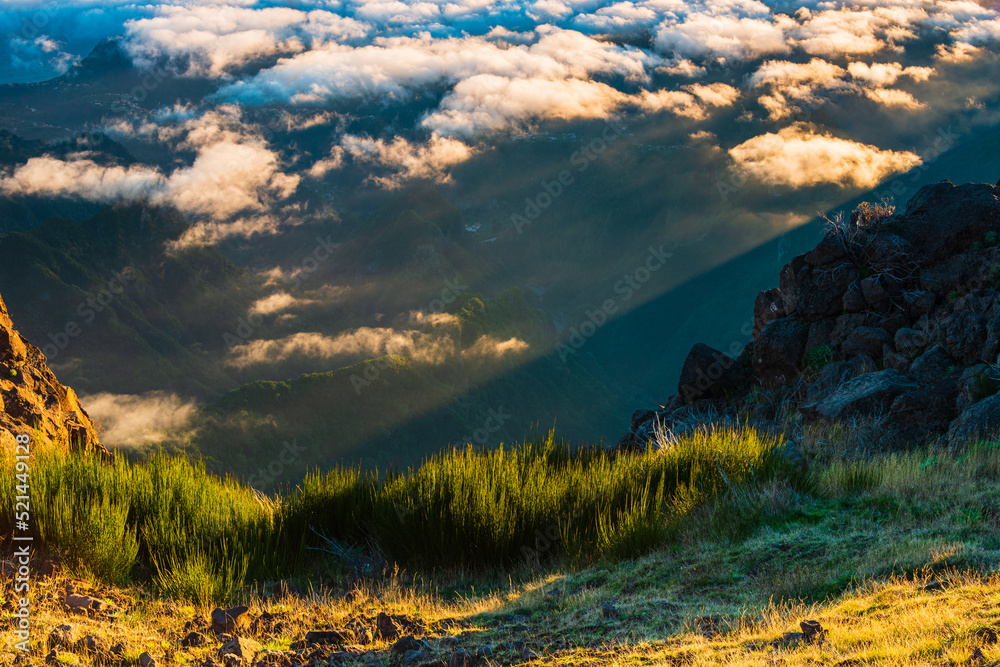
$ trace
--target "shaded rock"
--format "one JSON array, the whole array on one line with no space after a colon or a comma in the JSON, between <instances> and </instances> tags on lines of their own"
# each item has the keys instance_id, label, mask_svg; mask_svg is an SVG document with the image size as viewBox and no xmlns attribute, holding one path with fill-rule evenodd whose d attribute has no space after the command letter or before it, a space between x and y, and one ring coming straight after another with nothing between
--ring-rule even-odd
<instances>
[{"instance_id":1,"label":"shaded rock","mask_svg":"<svg viewBox=\"0 0 1000 667\"><path fill-rule=\"evenodd\" d=\"M834 327L830 335L830 345L836 348L840 348L843 343L853 331L860 327L867 326L869 322L868 316L863 313L850 314L842 315L836 318Z\"/></svg>"},{"instance_id":2,"label":"shaded rock","mask_svg":"<svg viewBox=\"0 0 1000 667\"><path fill-rule=\"evenodd\" d=\"M211 613L211 617L212 629L218 634L224 633L230 634L245 626L247 620L244 615L250 610L246 605L239 605L228 609L218 608L214 609Z\"/></svg>"},{"instance_id":3,"label":"shaded rock","mask_svg":"<svg viewBox=\"0 0 1000 667\"><path fill-rule=\"evenodd\" d=\"M349 630L319 630L306 632L305 641L309 643L324 644L330 643L341 644L354 642L356 638L354 633Z\"/></svg>"},{"instance_id":4,"label":"shaded rock","mask_svg":"<svg viewBox=\"0 0 1000 667\"><path fill-rule=\"evenodd\" d=\"M72 624L63 624L53 629L49 635L49 647L56 648L71 649L77 641L77 630Z\"/></svg>"},{"instance_id":5,"label":"shaded rock","mask_svg":"<svg viewBox=\"0 0 1000 667\"><path fill-rule=\"evenodd\" d=\"M825 631L819 622L814 620L805 620L800 622L800 627L807 643L822 643L825 639Z\"/></svg>"},{"instance_id":6,"label":"shaded rock","mask_svg":"<svg viewBox=\"0 0 1000 667\"><path fill-rule=\"evenodd\" d=\"M928 344L927 336L925 332L916 329L908 328L901 328L895 332L894 341L894 348L900 353L907 356L912 360L916 352L924 350Z\"/></svg>"},{"instance_id":7,"label":"shaded rock","mask_svg":"<svg viewBox=\"0 0 1000 667\"><path fill-rule=\"evenodd\" d=\"M951 424L947 434L947 439L950 446L960 446L974 439L995 437L1000 427L1000 393L982 400L963 411Z\"/></svg>"},{"instance_id":8,"label":"shaded rock","mask_svg":"<svg viewBox=\"0 0 1000 667\"><path fill-rule=\"evenodd\" d=\"M883 346L892 344L894 338L886 331L878 327L869 327L865 326L856 328L844 341L841 346L841 350L845 357L852 358L860 354L866 354L872 357L882 357Z\"/></svg>"},{"instance_id":9,"label":"shaded rock","mask_svg":"<svg viewBox=\"0 0 1000 667\"><path fill-rule=\"evenodd\" d=\"M780 289L774 288L759 293L755 300L754 309L754 323L753 336L756 338L764 327L773 320L782 318L786 316L784 304Z\"/></svg>"},{"instance_id":10,"label":"shaded rock","mask_svg":"<svg viewBox=\"0 0 1000 667\"><path fill-rule=\"evenodd\" d=\"M110 460L111 455L99 442L97 429L72 389L61 384L49 368L45 357L40 349L31 344L16 331L4 303L0 297L0 448L13 452L16 445L13 434L30 434L35 446L51 444L65 451L96 451Z\"/></svg>"},{"instance_id":11,"label":"shaded rock","mask_svg":"<svg viewBox=\"0 0 1000 667\"><path fill-rule=\"evenodd\" d=\"M772 321L764 328L755 342L753 361L754 373L768 389L790 384L799 373L801 360L804 354L808 333L802 321L793 316Z\"/></svg>"},{"instance_id":12,"label":"shaded rock","mask_svg":"<svg viewBox=\"0 0 1000 667\"><path fill-rule=\"evenodd\" d=\"M634 412L631 418L631 432L634 433L638 430L638 428L651 419L652 419L657 415L654 411L646 409L641 409Z\"/></svg>"},{"instance_id":13,"label":"shaded rock","mask_svg":"<svg viewBox=\"0 0 1000 667\"><path fill-rule=\"evenodd\" d=\"M867 303L861 285L859 281L854 281L847 288L842 299L843 310L849 313L858 313L866 309Z\"/></svg>"},{"instance_id":14,"label":"shaded rock","mask_svg":"<svg viewBox=\"0 0 1000 667\"><path fill-rule=\"evenodd\" d=\"M919 317L933 311L938 299L937 295L933 291L921 290L912 290L903 292L903 301L908 313L912 317Z\"/></svg>"},{"instance_id":15,"label":"shaded rock","mask_svg":"<svg viewBox=\"0 0 1000 667\"><path fill-rule=\"evenodd\" d=\"M801 414L811 419L835 420L853 416L862 416L887 412L895 398L906 392L918 388L918 384L894 370L886 370L859 375L837 387L828 397L816 402L807 402L800 407Z\"/></svg>"},{"instance_id":16,"label":"shaded rock","mask_svg":"<svg viewBox=\"0 0 1000 667\"><path fill-rule=\"evenodd\" d=\"M102 654L108 651L108 647L107 642L102 638L89 633L78 643L78 647L90 654Z\"/></svg>"},{"instance_id":17,"label":"shaded rock","mask_svg":"<svg viewBox=\"0 0 1000 667\"><path fill-rule=\"evenodd\" d=\"M448 662L448 667L473 667L477 661L477 657L473 654L464 650L458 650L451 655Z\"/></svg>"},{"instance_id":18,"label":"shaded rock","mask_svg":"<svg viewBox=\"0 0 1000 667\"><path fill-rule=\"evenodd\" d=\"M843 297L848 288L859 276L859 271L853 264L845 263L815 267L806 262L804 255L795 258L782 269L780 276L780 288L786 314L796 314L804 319L814 320L837 314L842 310Z\"/></svg>"},{"instance_id":19,"label":"shaded rock","mask_svg":"<svg viewBox=\"0 0 1000 667\"><path fill-rule=\"evenodd\" d=\"M376 626L378 634L381 638L388 640L396 639L400 634L399 628L393 619L389 615L384 612L380 612L377 616L376 621Z\"/></svg>"},{"instance_id":20,"label":"shaded rock","mask_svg":"<svg viewBox=\"0 0 1000 667\"><path fill-rule=\"evenodd\" d=\"M922 386L899 396L892 402L887 421L887 430L891 431L898 446L921 445L928 434L941 434L947 431L952 420L957 416L956 399L960 390L957 378L949 378L929 387Z\"/></svg>"},{"instance_id":21,"label":"shaded rock","mask_svg":"<svg viewBox=\"0 0 1000 667\"><path fill-rule=\"evenodd\" d=\"M847 254L841 242L832 235L828 235L811 251L807 252L803 257L806 262L814 267L819 267L841 262L847 258Z\"/></svg>"},{"instance_id":22,"label":"shaded rock","mask_svg":"<svg viewBox=\"0 0 1000 667\"><path fill-rule=\"evenodd\" d=\"M910 367L908 375L911 379L927 384L933 384L949 376L949 371L954 365L954 360L945 352L940 344L936 344L914 360Z\"/></svg>"},{"instance_id":23,"label":"shaded rock","mask_svg":"<svg viewBox=\"0 0 1000 667\"><path fill-rule=\"evenodd\" d=\"M861 374L873 372L878 370L875 362L870 356L862 354L844 362L834 362L829 364L822 369L816 379L807 391L806 403L817 402L831 395L841 384Z\"/></svg>"},{"instance_id":24,"label":"shaded rock","mask_svg":"<svg viewBox=\"0 0 1000 667\"><path fill-rule=\"evenodd\" d=\"M692 347L683 365L677 392L687 403L703 398L723 398L739 394L746 390L748 382L748 374L745 368L735 359L706 345L699 343Z\"/></svg>"},{"instance_id":25,"label":"shaded rock","mask_svg":"<svg viewBox=\"0 0 1000 667\"><path fill-rule=\"evenodd\" d=\"M602 617L607 619L619 617L619 612L616 606L610 601L604 601L601 605L601 609Z\"/></svg>"},{"instance_id":26,"label":"shaded rock","mask_svg":"<svg viewBox=\"0 0 1000 667\"><path fill-rule=\"evenodd\" d=\"M808 330L805 348L807 352L821 345L830 345L830 337L836 322L835 318L826 318L812 323Z\"/></svg>"},{"instance_id":27,"label":"shaded rock","mask_svg":"<svg viewBox=\"0 0 1000 667\"><path fill-rule=\"evenodd\" d=\"M904 211L893 216L892 222L900 227L900 235L910 242L924 265L961 251L983 238L988 231L1000 229L1000 208L998 204L998 190L994 185L972 183L956 186L947 180L922 187L910 200Z\"/></svg>"},{"instance_id":28,"label":"shaded rock","mask_svg":"<svg viewBox=\"0 0 1000 667\"><path fill-rule=\"evenodd\" d=\"M423 645L411 635L407 635L398 639L390 648L390 653L394 655L401 655L409 651L419 651L423 649Z\"/></svg>"},{"instance_id":29,"label":"shaded rock","mask_svg":"<svg viewBox=\"0 0 1000 667\"><path fill-rule=\"evenodd\" d=\"M148 652L144 652L140 655L138 660L140 667L156 667L156 661Z\"/></svg>"},{"instance_id":30,"label":"shaded rock","mask_svg":"<svg viewBox=\"0 0 1000 667\"><path fill-rule=\"evenodd\" d=\"M878 278L873 276L860 280L860 286L867 306L873 310L880 312L887 310L891 305L889 292Z\"/></svg>"},{"instance_id":31,"label":"shaded rock","mask_svg":"<svg viewBox=\"0 0 1000 667\"><path fill-rule=\"evenodd\" d=\"M207 637L201 633L194 631L192 631L182 639L181 644L182 647L196 647L204 645L207 641Z\"/></svg>"},{"instance_id":32,"label":"shaded rock","mask_svg":"<svg viewBox=\"0 0 1000 667\"><path fill-rule=\"evenodd\" d=\"M885 368L889 368L905 375L908 371L911 364L911 361L909 356L896 352L890 345L886 344L883 348L882 353L883 363Z\"/></svg>"},{"instance_id":33,"label":"shaded rock","mask_svg":"<svg viewBox=\"0 0 1000 667\"><path fill-rule=\"evenodd\" d=\"M481 659L490 657L493 655L493 651L492 646L488 645L480 645L476 650L476 658Z\"/></svg>"}]
</instances>

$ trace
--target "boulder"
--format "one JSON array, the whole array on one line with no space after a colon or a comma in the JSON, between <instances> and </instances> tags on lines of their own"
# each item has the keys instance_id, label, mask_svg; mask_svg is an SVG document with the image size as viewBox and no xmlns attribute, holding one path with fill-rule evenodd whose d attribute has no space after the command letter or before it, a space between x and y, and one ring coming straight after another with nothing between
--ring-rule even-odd
<instances>
[{"instance_id":1,"label":"boulder","mask_svg":"<svg viewBox=\"0 0 1000 667\"><path fill-rule=\"evenodd\" d=\"M212 629L218 634L231 634L242 628L247 622L245 615L250 609L244 605L239 605L228 609L218 608L214 609L211 613L211 617Z\"/></svg>"},{"instance_id":2,"label":"boulder","mask_svg":"<svg viewBox=\"0 0 1000 667\"><path fill-rule=\"evenodd\" d=\"M961 413L950 425L947 435L948 444L953 447L962 445L974 439L981 438L995 438L1000 427L1000 394L996 394L974 404Z\"/></svg>"},{"instance_id":3,"label":"boulder","mask_svg":"<svg viewBox=\"0 0 1000 667\"><path fill-rule=\"evenodd\" d=\"M755 338L767 323L785 316L785 309L780 289L774 288L759 293L755 300L754 309L754 324L753 335Z\"/></svg>"},{"instance_id":4,"label":"boulder","mask_svg":"<svg viewBox=\"0 0 1000 667\"><path fill-rule=\"evenodd\" d=\"M856 313L854 314L845 314L838 317L835 321L835 325L830 335L830 345L838 349L851 333L857 328L869 325L869 319L867 315L863 313Z\"/></svg>"},{"instance_id":5,"label":"boulder","mask_svg":"<svg viewBox=\"0 0 1000 667\"><path fill-rule=\"evenodd\" d=\"M843 297L848 288L860 275L857 267L847 262L819 267L811 266L803 255L794 259L782 269L780 276L780 288L786 313L790 315L795 314L806 320L814 320L838 314L843 308Z\"/></svg>"},{"instance_id":6,"label":"boulder","mask_svg":"<svg viewBox=\"0 0 1000 667\"><path fill-rule=\"evenodd\" d=\"M252 639L241 637L233 637L224 643L219 651L220 657L232 655L238 657L242 663L248 663L252 662L255 656L262 648L260 644Z\"/></svg>"},{"instance_id":7,"label":"boulder","mask_svg":"<svg viewBox=\"0 0 1000 667\"><path fill-rule=\"evenodd\" d=\"M829 345L832 332L835 326L836 318L826 318L811 323L808 329L808 333L806 343L806 350L807 352L821 345Z\"/></svg>"},{"instance_id":8,"label":"boulder","mask_svg":"<svg viewBox=\"0 0 1000 667\"><path fill-rule=\"evenodd\" d=\"M741 363L729 356L704 344L698 343L692 347L683 365L677 392L687 403L703 398L724 398L743 393L747 387L749 375Z\"/></svg>"},{"instance_id":9,"label":"boulder","mask_svg":"<svg viewBox=\"0 0 1000 667\"><path fill-rule=\"evenodd\" d=\"M860 286L865 302L870 309L880 312L886 311L891 306L890 294L877 276L871 276L860 280Z\"/></svg>"},{"instance_id":10,"label":"boulder","mask_svg":"<svg viewBox=\"0 0 1000 667\"><path fill-rule=\"evenodd\" d=\"M830 363L821 370L817 378L807 390L806 403L815 403L829 396L843 383L861 374L873 372L878 370L875 361L867 355L861 354L848 361Z\"/></svg>"},{"instance_id":11,"label":"boulder","mask_svg":"<svg viewBox=\"0 0 1000 667\"><path fill-rule=\"evenodd\" d=\"M859 375L837 387L828 397L815 402L807 402L800 407L801 414L810 419L836 420L856 416L868 416L887 412L897 397L921 386L896 371L888 369Z\"/></svg>"},{"instance_id":12,"label":"boulder","mask_svg":"<svg viewBox=\"0 0 1000 667\"><path fill-rule=\"evenodd\" d=\"M884 345L892 345L893 337L886 331L879 327L858 327L847 336L840 348L845 357L852 358L860 354L866 354L872 357L881 357Z\"/></svg>"},{"instance_id":13,"label":"boulder","mask_svg":"<svg viewBox=\"0 0 1000 667\"><path fill-rule=\"evenodd\" d=\"M867 304L859 281L854 281L848 287L844 294L842 301L843 310L849 313L859 313L866 309Z\"/></svg>"},{"instance_id":14,"label":"boulder","mask_svg":"<svg viewBox=\"0 0 1000 667\"><path fill-rule=\"evenodd\" d=\"M35 447L52 445L66 451L96 451L107 457L111 455L100 445L96 427L80 403L74 391L60 383L47 365L46 360L40 349L32 345L16 331L2 298L0 298L0 448L13 452L16 444L14 436L22 434L30 436Z\"/></svg>"},{"instance_id":15,"label":"boulder","mask_svg":"<svg viewBox=\"0 0 1000 667\"><path fill-rule=\"evenodd\" d=\"M933 291L919 290L912 290L903 292L903 301L906 309L909 315L915 318L932 312L937 302L937 296Z\"/></svg>"},{"instance_id":16,"label":"boulder","mask_svg":"<svg viewBox=\"0 0 1000 667\"><path fill-rule=\"evenodd\" d=\"M841 241L832 235L827 235L814 249L803 256L805 261L813 267L819 267L837 263L840 263L847 258L847 254Z\"/></svg>"},{"instance_id":17,"label":"boulder","mask_svg":"<svg viewBox=\"0 0 1000 667\"><path fill-rule=\"evenodd\" d=\"M885 368L890 368L904 374L905 375L909 370L911 363L910 357L895 351L891 345L886 344L883 348L882 352L883 364Z\"/></svg>"},{"instance_id":18,"label":"boulder","mask_svg":"<svg viewBox=\"0 0 1000 667\"><path fill-rule=\"evenodd\" d=\"M912 360L917 352L925 349L928 343L927 337L925 332L915 329L903 327L896 331L894 338L894 346L896 351L907 356Z\"/></svg>"},{"instance_id":19,"label":"boulder","mask_svg":"<svg viewBox=\"0 0 1000 667\"><path fill-rule=\"evenodd\" d=\"M923 446L930 435L940 435L947 431L951 422L957 415L956 399L960 389L958 379L948 378L932 386L922 386L898 396L891 405L886 424L886 441L894 448L904 448Z\"/></svg>"},{"instance_id":20,"label":"boulder","mask_svg":"<svg viewBox=\"0 0 1000 667\"><path fill-rule=\"evenodd\" d=\"M988 360L983 358L988 336L988 327L987 314L995 304L992 298L976 293L970 293L957 301L954 306L954 312L941 321L940 330L940 341L945 351L953 358L963 365L971 365Z\"/></svg>"},{"instance_id":21,"label":"boulder","mask_svg":"<svg viewBox=\"0 0 1000 667\"><path fill-rule=\"evenodd\" d=\"M769 389L790 384L798 374L808 335L806 328L801 320L795 317L787 317L772 321L764 328L755 342L754 354L752 363L755 376Z\"/></svg>"},{"instance_id":22,"label":"boulder","mask_svg":"<svg viewBox=\"0 0 1000 667\"><path fill-rule=\"evenodd\" d=\"M964 250L974 242L982 240L988 231L1000 229L1000 206L998 202L1000 191L996 186L979 183L956 186L947 180L922 187L910 200L904 211L893 216L891 222L900 228L900 234L913 245L917 255L926 266L940 259Z\"/></svg>"},{"instance_id":23,"label":"boulder","mask_svg":"<svg viewBox=\"0 0 1000 667\"><path fill-rule=\"evenodd\" d=\"M954 360L944 351L941 345L937 343L913 361L908 372L908 377L919 382L927 384L933 384L947 377L955 364Z\"/></svg>"}]
</instances>

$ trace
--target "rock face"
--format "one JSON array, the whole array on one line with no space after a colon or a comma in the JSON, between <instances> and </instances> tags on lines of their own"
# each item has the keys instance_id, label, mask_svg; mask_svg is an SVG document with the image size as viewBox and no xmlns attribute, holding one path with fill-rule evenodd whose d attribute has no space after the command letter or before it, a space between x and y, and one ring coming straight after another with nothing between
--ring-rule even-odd
<instances>
[{"instance_id":1,"label":"rock face","mask_svg":"<svg viewBox=\"0 0 1000 667\"><path fill-rule=\"evenodd\" d=\"M72 389L61 384L49 368L41 351L26 341L15 329L4 303L0 297L0 445L6 450L14 451L16 435L30 435L34 446L49 444L70 451L98 450L107 455L107 451L100 445L96 428ZM38 443L39 435L47 443Z\"/></svg>"},{"instance_id":2,"label":"rock face","mask_svg":"<svg viewBox=\"0 0 1000 667\"><path fill-rule=\"evenodd\" d=\"M902 210L862 204L847 222L832 223L816 248L792 259L777 276L780 287L761 291L753 304L753 338L737 361L702 344L695 345L685 362L677 394L658 410L637 411L622 446L641 447L657 432L679 434L692 423L749 416L751 422L773 420L774 405L784 402L797 407L805 420L831 421L873 417L883 420L887 447L920 446L930 438L943 436L954 446L975 437L995 438L1000 430L1000 198L1000 185L978 184L954 185L946 181L921 188ZM760 401L759 392L776 396Z\"/></svg>"}]
</instances>

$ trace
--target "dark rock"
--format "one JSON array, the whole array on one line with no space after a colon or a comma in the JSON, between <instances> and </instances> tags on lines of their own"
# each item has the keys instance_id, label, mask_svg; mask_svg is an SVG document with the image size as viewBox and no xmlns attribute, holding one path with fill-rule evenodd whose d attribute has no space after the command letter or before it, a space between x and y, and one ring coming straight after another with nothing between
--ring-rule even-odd
<instances>
[{"instance_id":1,"label":"dark rock","mask_svg":"<svg viewBox=\"0 0 1000 667\"><path fill-rule=\"evenodd\" d=\"M842 310L844 295L851 283L858 278L859 272L856 266L846 263L841 263L835 266L814 267L807 263L803 255L795 258L782 269L780 276L780 288L785 310L788 315L797 314L803 319L814 320L837 314Z\"/></svg>"},{"instance_id":2,"label":"dark rock","mask_svg":"<svg viewBox=\"0 0 1000 667\"><path fill-rule=\"evenodd\" d=\"M106 642L103 638L88 633L78 644L78 646L88 653L98 655L107 652L108 647Z\"/></svg>"},{"instance_id":3,"label":"dark rock","mask_svg":"<svg viewBox=\"0 0 1000 667\"><path fill-rule=\"evenodd\" d=\"M858 327L845 339L841 346L841 350L845 357L852 358L860 354L866 354L873 357L882 357L883 346L892 344L892 336L886 331L878 327Z\"/></svg>"},{"instance_id":4,"label":"dark rock","mask_svg":"<svg viewBox=\"0 0 1000 667\"><path fill-rule=\"evenodd\" d=\"M207 640L206 636L196 631L192 631L182 639L181 644L182 647L197 647L205 644Z\"/></svg>"},{"instance_id":5,"label":"dark rock","mask_svg":"<svg viewBox=\"0 0 1000 667\"><path fill-rule=\"evenodd\" d=\"M821 370L819 375L807 391L806 403L815 403L829 396L843 383L861 374L873 372L878 370L875 362L870 356L861 354L846 362L834 362L826 366Z\"/></svg>"},{"instance_id":6,"label":"dark rock","mask_svg":"<svg viewBox=\"0 0 1000 667\"><path fill-rule=\"evenodd\" d=\"M395 655L401 655L409 651L420 651L423 649L423 645L412 635L406 635L396 640L390 649L390 654Z\"/></svg>"},{"instance_id":7,"label":"dark rock","mask_svg":"<svg viewBox=\"0 0 1000 667\"><path fill-rule=\"evenodd\" d=\"M458 650L453 653L450 658L448 663L448 667L473 667L477 661L477 656L465 650Z\"/></svg>"},{"instance_id":8,"label":"dark rock","mask_svg":"<svg viewBox=\"0 0 1000 667\"><path fill-rule=\"evenodd\" d=\"M808 333L802 321L794 317L788 317L773 321L764 327L756 341L753 362L754 373L768 389L790 384L797 376L804 353Z\"/></svg>"},{"instance_id":9,"label":"dark rock","mask_svg":"<svg viewBox=\"0 0 1000 667\"><path fill-rule=\"evenodd\" d=\"M211 617L212 629L218 634L226 633L231 634L246 625L247 620L244 615L250 610L246 605L239 605L228 609L218 608L214 609L211 613Z\"/></svg>"},{"instance_id":10,"label":"dark rock","mask_svg":"<svg viewBox=\"0 0 1000 667\"><path fill-rule=\"evenodd\" d=\"M748 375L746 370L738 361L727 355L706 345L699 343L692 347L683 365L677 392L687 403L703 398L723 398L737 395L745 391L748 383Z\"/></svg>"},{"instance_id":11,"label":"dark rock","mask_svg":"<svg viewBox=\"0 0 1000 667\"><path fill-rule=\"evenodd\" d=\"M825 631L819 622L814 620L805 620L800 622L800 627L808 643L822 643L825 639Z\"/></svg>"},{"instance_id":12,"label":"dark rock","mask_svg":"<svg viewBox=\"0 0 1000 667\"><path fill-rule=\"evenodd\" d=\"M804 260L814 267L820 267L839 262L846 259L847 255L841 242L833 236L828 235L811 251L804 255Z\"/></svg>"},{"instance_id":13,"label":"dark rock","mask_svg":"<svg viewBox=\"0 0 1000 667\"><path fill-rule=\"evenodd\" d=\"M873 276L861 280L860 285L866 304L873 310L880 312L886 311L891 306L890 294L878 278Z\"/></svg>"},{"instance_id":14,"label":"dark rock","mask_svg":"<svg viewBox=\"0 0 1000 667\"><path fill-rule=\"evenodd\" d=\"M972 365L986 360L983 355L987 337L987 325L984 301L970 294L955 303L955 312L941 321L941 345L948 354L963 365Z\"/></svg>"},{"instance_id":15,"label":"dark rock","mask_svg":"<svg viewBox=\"0 0 1000 667\"><path fill-rule=\"evenodd\" d=\"M937 302L937 296L933 291L917 290L903 292L903 300L908 313L913 317L917 317L932 312Z\"/></svg>"},{"instance_id":16,"label":"dark rock","mask_svg":"<svg viewBox=\"0 0 1000 667\"><path fill-rule=\"evenodd\" d=\"M387 640L392 640L400 636L400 632L398 626L392 618L384 612L380 612L377 616L376 623L377 632L380 637Z\"/></svg>"},{"instance_id":17,"label":"dark rock","mask_svg":"<svg viewBox=\"0 0 1000 667\"><path fill-rule=\"evenodd\" d=\"M858 313L866 309L867 304L859 281L854 281L848 287L842 299L843 310L849 313Z\"/></svg>"},{"instance_id":18,"label":"dark rock","mask_svg":"<svg viewBox=\"0 0 1000 667\"><path fill-rule=\"evenodd\" d=\"M156 660L147 652L143 652L139 657L138 662L140 667L156 667Z\"/></svg>"},{"instance_id":19,"label":"dark rock","mask_svg":"<svg viewBox=\"0 0 1000 667\"><path fill-rule=\"evenodd\" d=\"M891 345L886 344L883 348L882 353L883 363L885 368L890 368L899 372L905 375L909 370L911 364L911 360L909 356L896 352Z\"/></svg>"},{"instance_id":20,"label":"dark rock","mask_svg":"<svg viewBox=\"0 0 1000 667\"><path fill-rule=\"evenodd\" d=\"M476 656L478 659L482 659L490 657L493 655L493 650L491 646L487 644L479 646L476 651Z\"/></svg>"},{"instance_id":21,"label":"dark rock","mask_svg":"<svg viewBox=\"0 0 1000 667\"><path fill-rule=\"evenodd\" d=\"M976 438L988 438L995 437L1000 427L1000 393L982 400L963 411L951 424L947 434L948 445L955 447L960 446Z\"/></svg>"},{"instance_id":22,"label":"dark rock","mask_svg":"<svg viewBox=\"0 0 1000 667\"><path fill-rule=\"evenodd\" d=\"M894 341L894 347L899 353L907 356L912 360L916 352L924 350L928 344L926 332L910 328L901 328L895 332Z\"/></svg>"},{"instance_id":23,"label":"dark rock","mask_svg":"<svg viewBox=\"0 0 1000 667\"><path fill-rule=\"evenodd\" d=\"M919 385L896 371L889 369L860 375L842 384L827 397L817 402L807 402L800 407L801 414L811 419L835 420L855 416L862 416L882 413L887 411L896 397L908 391L916 389Z\"/></svg>"},{"instance_id":24,"label":"dark rock","mask_svg":"<svg viewBox=\"0 0 1000 667\"><path fill-rule=\"evenodd\" d=\"M911 320L902 312L896 311L880 320L876 325L888 332L893 337L900 329L908 326Z\"/></svg>"},{"instance_id":25,"label":"dark rock","mask_svg":"<svg viewBox=\"0 0 1000 667\"><path fill-rule=\"evenodd\" d=\"M612 618L616 618L619 616L619 612L616 606L610 601L604 601L601 605L601 609L602 617L607 619Z\"/></svg>"},{"instance_id":26,"label":"dark rock","mask_svg":"<svg viewBox=\"0 0 1000 667\"><path fill-rule=\"evenodd\" d=\"M56 648L71 649L77 641L77 630L72 624L63 624L53 629L49 635L49 647Z\"/></svg>"},{"instance_id":27,"label":"dark rock","mask_svg":"<svg viewBox=\"0 0 1000 667\"><path fill-rule=\"evenodd\" d=\"M631 430L634 434L640 426L649 420L655 417L656 414L653 410L641 409L634 412L631 419Z\"/></svg>"},{"instance_id":28,"label":"dark rock","mask_svg":"<svg viewBox=\"0 0 1000 667\"><path fill-rule=\"evenodd\" d=\"M759 293L755 300L754 309L754 323L753 336L756 337L766 324L776 319L780 319L786 315L784 304L780 289L773 288Z\"/></svg>"},{"instance_id":29,"label":"dark rock","mask_svg":"<svg viewBox=\"0 0 1000 667\"><path fill-rule=\"evenodd\" d=\"M886 443L897 449L921 446L925 444L928 436L941 434L947 431L952 420L957 416L956 399L959 392L959 384L957 379L947 379L930 387L922 386L899 396L892 402L886 422Z\"/></svg>"},{"instance_id":30,"label":"dark rock","mask_svg":"<svg viewBox=\"0 0 1000 667\"><path fill-rule=\"evenodd\" d=\"M998 188L987 184L968 184L956 186L946 181L922 187L909 201L904 212L893 216L892 222L901 228L900 235L913 244L917 256L927 265L942 258L964 250L974 242L982 240L988 231L1000 229L1000 207L998 203Z\"/></svg>"},{"instance_id":31,"label":"dark rock","mask_svg":"<svg viewBox=\"0 0 1000 667\"><path fill-rule=\"evenodd\" d=\"M933 384L949 376L949 371L954 365L954 360L945 353L940 344L933 346L914 360L910 367L908 375L911 379L927 384Z\"/></svg>"},{"instance_id":32,"label":"dark rock","mask_svg":"<svg viewBox=\"0 0 1000 667\"><path fill-rule=\"evenodd\" d=\"M835 325L830 335L830 345L839 349L843 343L854 330L860 327L868 325L869 319L867 315L862 313L840 315L835 321Z\"/></svg>"},{"instance_id":33,"label":"dark rock","mask_svg":"<svg viewBox=\"0 0 1000 667\"><path fill-rule=\"evenodd\" d=\"M338 644L350 643L354 642L356 638L353 632L345 629L346 630L319 630L307 632L305 638L306 642L318 644L325 644L329 643Z\"/></svg>"},{"instance_id":34,"label":"dark rock","mask_svg":"<svg viewBox=\"0 0 1000 667\"><path fill-rule=\"evenodd\" d=\"M809 328L805 348L807 352L821 345L830 345L830 337L836 322L835 318L826 318L812 322Z\"/></svg>"}]
</instances>

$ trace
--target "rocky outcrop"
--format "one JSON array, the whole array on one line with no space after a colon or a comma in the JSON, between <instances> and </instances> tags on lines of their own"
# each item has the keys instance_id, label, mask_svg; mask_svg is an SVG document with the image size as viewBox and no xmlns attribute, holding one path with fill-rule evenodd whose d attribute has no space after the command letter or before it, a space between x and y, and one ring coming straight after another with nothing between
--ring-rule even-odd
<instances>
[{"instance_id":1,"label":"rocky outcrop","mask_svg":"<svg viewBox=\"0 0 1000 667\"><path fill-rule=\"evenodd\" d=\"M902 210L862 204L847 221L832 222L817 248L792 259L778 275L779 287L762 291L753 304L753 338L737 361L701 344L695 346L687 358L676 396L651 415L640 424L633 423L626 442L638 447L655 427L660 433L689 423L688 415L760 415L761 407L791 401L806 422L879 417L893 446L919 445L941 435L954 445L973 437L995 437L1000 428L1000 369L997 365L1000 348L1000 185L970 184L956 186L947 181L923 187ZM759 401L760 393L777 395L781 400Z\"/></svg>"},{"instance_id":2,"label":"rocky outcrop","mask_svg":"<svg viewBox=\"0 0 1000 667\"><path fill-rule=\"evenodd\" d=\"M25 340L15 329L4 303L0 297L0 445L6 451L14 451L16 435L29 435L35 447L50 445L60 447L67 451L82 451L97 450L106 455L107 451L100 445L96 428L72 389L61 384L47 365L45 357L39 349Z\"/></svg>"}]
</instances>

